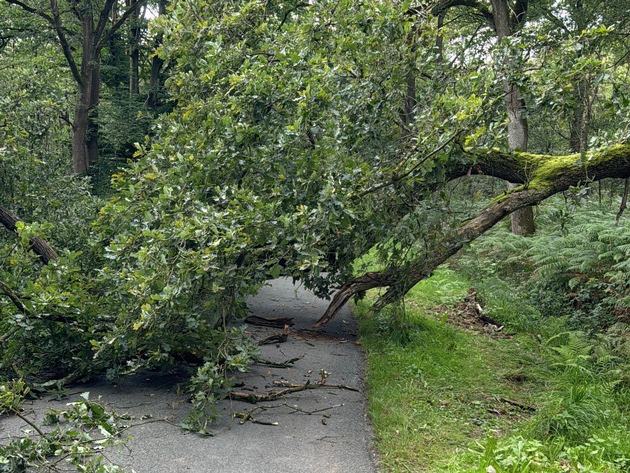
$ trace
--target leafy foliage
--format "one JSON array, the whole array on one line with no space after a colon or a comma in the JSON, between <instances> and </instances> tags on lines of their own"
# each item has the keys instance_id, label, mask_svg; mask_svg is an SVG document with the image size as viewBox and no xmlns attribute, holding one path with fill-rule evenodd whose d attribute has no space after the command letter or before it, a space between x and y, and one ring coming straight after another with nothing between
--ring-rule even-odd
<instances>
[{"instance_id":1,"label":"leafy foliage","mask_svg":"<svg viewBox=\"0 0 630 473\"><path fill-rule=\"evenodd\" d=\"M96 299L91 292L93 285L87 277L92 267L86 249L90 221L95 217L99 201L89 194L89 181L69 174L68 126L61 118L68 112L60 105L65 100L68 84L61 73L55 52L46 46L40 47L36 55L28 56L30 46L22 41L5 48L0 76L4 85L0 106L3 124L0 128L0 205L14 212L31 224L18 222L18 236L2 230L0 237L0 373L9 373L32 382L37 374L47 378L66 375L74 370L85 373L91 357L89 341L106 323L106 317L98 317ZM44 237L62 254L62 258L44 267L29 246L32 237Z\"/></svg>"},{"instance_id":2,"label":"leafy foliage","mask_svg":"<svg viewBox=\"0 0 630 473\"><path fill-rule=\"evenodd\" d=\"M89 393L82 394L82 400L68 404L68 409L48 409L45 421L50 428L39 426L23 414L20 406L30 391L22 380L11 383L0 383L0 415L10 414L18 416L31 427L20 437L9 437L8 442L0 445L0 472L7 473L23 472L35 468L39 471L65 471L64 464L71 464L78 472L89 473L123 473L122 469L109 463L103 455L99 453L104 447L122 444L121 437L122 428L116 415L105 408L100 402L89 399Z\"/></svg>"},{"instance_id":3,"label":"leafy foliage","mask_svg":"<svg viewBox=\"0 0 630 473\"><path fill-rule=\"evenodd\" d=\"M243 297L256 291L266 279L283 274L298 277L325 295L330 286L350 276L354 259L392 231L407 231L394 225L401 195L388 189L364 193L394 172L413 172L415 177L436 172L436 161L421 159L434 146L448 145L448 137L433 126L426 138L420 129L410 143L399 124L399 93L408 72L401 64L409 55L421 54L404 41L412 25L397 5L377 1L360 7L353 2L318 2L310 6L289 2L277 5L256 2L173 4L170 16L159 21L166 40L159 53L173 66L168 88L178 101L176 110L157 121L156 136L140 150L140 159L114 178L115 197L103 207L96 228L105 253L99 278L110 312L118 314L114 330L96 345L98 355L158 364L187 349L208 353L212 330L243 313ZM425 113L438 113L444 130L455 118L464 129L472 124L483 100L462 96L443 98L452 102L449 107L427 106Z\"/></svg>"}]
</instances>

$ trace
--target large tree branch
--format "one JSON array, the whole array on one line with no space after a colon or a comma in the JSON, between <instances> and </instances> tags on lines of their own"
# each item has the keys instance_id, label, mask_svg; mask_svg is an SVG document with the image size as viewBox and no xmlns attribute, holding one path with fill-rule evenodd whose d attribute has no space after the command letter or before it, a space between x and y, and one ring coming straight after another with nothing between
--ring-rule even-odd
<instances>
[{"instance_id":1,"label":"large tree branch","mask_svg":"<svg viewBox=\"0 0 630 473\"><path fill-rule=\"evenodd\" d=\"M97 46L99 50L106 45L116 32L128 19L139 7L145 4L145 0L140 0L130 6L119 18L109 29L107 33L101 38L96 40L98 41ZM98 37L102 34L102 30Z\"/></svg>"},{"instance_id":2,"label":"large tree branch","mask_svg":"<svg viewBox=\"0 0 630 473\"><path fill-rule=\"evenodd\" d=\"M43 239L39 237L34 237L29 241L32 251L38 255L43 263L47 264L52 260L58 259L58 255L54 249ZM1 206L0 207L0 223L12 232L17 233L17 223L21 221L20 218L8 210Z\"/></svg>"},{"instance_id":3,"label":"large tree branch","mask_svg":"<svg viewBox=\"0 0 630 473\"><path fill-rule=\"evenodd\" d=\"M457 229L437 240L419 257L401 266L389 266L384 271L367 273L345 283L335 295L325 313L315 325L320 326L332 319L351 297L369 289L387 287L385 294L376 302L375 307L379 308L401 299L412 287L455 254L467 243L476 239L507 216L518 209L538 204L550 196L587 182L610 178L630 178L630 145L617 145L598 152L587 153L585 157L578 154L557 157L516 152L505 152L494 150L470 156L471 162L467 173L462 166L454 170L447 176L450 180L469 174L487 175L523 184L495 199L482 211L470 220L461 223Z\"/></svg>"},{"instance_id":4,"label":"large tree branch","mask_svg":"<svg viewBox=\"0 0 630 473\"><path fill-rule=\"evenodd\" d=\"M54 25L54 21L52 17L44 12L25 3L19 0L5 0L7 3L15 5L30 13L37 15L44 19L52 25Z\"/></svg>"},{"instance_id":5,"label":"large tree branch","mask_svg":"<svg viewBox=\"0 0 630 473\"><path fill-rule=\"evenodd\" d=\"M630 171L630 145L622 144L582 154L578 153L563 156L541 155L530 153L501 151L497 149L471 154L473 174L484 174L522 184L527 188L545 188L549 187L556 189L554 193L560 192L581 183L609 178L627 178Z\"/></svg>"},{"instance_id":6,"label":"large tree branch","mask_svg":"<svg viewBox=\"0 0 630 473\"><path fill-rule=\"evenodd\" d=\"M433 16L437 16L444 13L451 8L461 6L472 8L487 22L492 26L494 22L493 14L492 13L486 4L478 0L440 0L430 7L430 11ZM426 11L426 7L414 7L409 10L410 13L418 14L421 11Z\"/></svg>"},{"instance_id":7,"label":"large tree branch","mask_svg":"<svg viewBox=\"0 0 630 473\"><path fill-rule=\"evenodd\" d=\"M112 9L116 3L116 0L106 0L106 1L100 12L99 16L98 23L94 31L94 44L98 46L100 42L101 37L109 20Z\"/></svg>"},{"instance_id":8,"label":"large tree branch","mask_svg":"<svg viewBox=\"0 0 630 473\"><path fill-rule=\"evenodd\" d=\"M64 56L71 70L71 72L77 84L82 85L84 80L80 73L76 63L72 54L72 49L64 31L58 6L57 0L50 0L51 10L53 15L50 22L57 34L62 50Z\"/></svg>"}]
</instances>

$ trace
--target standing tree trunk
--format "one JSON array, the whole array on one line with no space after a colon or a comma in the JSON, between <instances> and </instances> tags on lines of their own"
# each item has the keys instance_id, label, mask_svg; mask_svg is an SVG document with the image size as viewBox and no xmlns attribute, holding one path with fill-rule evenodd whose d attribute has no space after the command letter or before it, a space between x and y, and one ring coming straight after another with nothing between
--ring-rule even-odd
<instances>
[{"instance_id":1,"label":"standing tree trunk","mask_svg":"<svg viewBox=\"0 0 630 473\"><path fill-rule=\"evenodd\" d=\"M91 9L87 9L81 13L82 40L81 59L79 77L75 77L78 84L78 94L74 117L72 146L73 156L73 172L78 173L85 173L91 165L95 164L98 159L98 137L97 108L100 96L100 56L101 48L98 43L99 39L99 31L95 24Z\"/></svg>"},{"instance_id":2,"label":"standing tree trunk","mask_svg":"<svg viewBox=\"0 0 630 473\"><path fill-rule=\"evenodd\" d=\"M589 82L585 79L580 79L574 88L575 92L575 105L569 127L569 147L572 152L579 153L587 150L588 136L588 129L590 113L589 100Z\"/></svg>"},{"instance_id":3,"label":"standing tree trunk","mask_svg":"<svg viewBox=\"0 0 630 473\"><path fill-rule=\"evenodd\" d=\"M100 63L100 49L94 52L96 57L91 68L89 84L90 96L88 111L88 134L86 139L87 145L87 166L89 167L96 164L99 156L98 141L99 130L98 117L98 106L100 99L101 80Z\"/></svg>"},{"instance_id":4,"label":"standing tree trunk","mask_svg":"<svg viewBox=\"0 0 630 473\"><path fill-rule=\"evenodd\" d=\"M590 95L592 90L592 86L589 80L585 76L575 79L573 84L574 98L574 107L571 119L569 125L569 148L572 152L579 153L587 151L588 136L591 113L591 108ZM569 10L574 26L572 33L578 35L588 28L589 21L589 15L584 6L583 1L579 0L575 0L572 4ZM587 53L582 47L577 53L577 58L581 58Z\"/></svg>"},{"instance_id":5,"label":"standing tree trunk","mask_svg":"<svg viewBox=\"0 0 630 473\"><path fill-rule=\"evenodd\" d=\"M86 84L79 84L77 100L72 127L73 132L72 137L72 148L73 172L81 174L87 171L89 161L87 149L87 142L89 118L89 91Z\"/></svg>"},{"instance_id":6,"label":"standing tree trunk","mask_svg":"<svg viewBox=\"0 0 630 473\"><path fill-rule=\"evenodd\" d=\"M508 79L504 81L505 100L508 118L508 145L511 151L527 151L528 145L528 124L524 114L525 104L518 84ZM499 41L513 34L518 27L524 23L527 6L527 2L520 2L513 7L509 5L507 0L491 0L495 31ZM512 232L518 235L532 235L535 231L533 207L526 207L511 213Z\"/></svg>"},{"instance_id":7,"label":"standing tree trunk","mask_svg":"<svg viewBox=\"0 0 630 473\"><path fill-rule=\"evenodd\" d=\"M155 111L160 105L159 95L161 86L161 75L164 62L157 54L153 54L148 97L147 102L148 106ZM164 15L166 12L167 0L159 0L159 15ZM163 35L159 34L155 40L154 48L156 48L163 42Z\"/></svg>"},{"instance_id":8,"label":"standing tree trunk","mask_svg":"<svg viewBox=\"0 0 630 473\"><path fill-rule=\"evenodd\" d=\"M73 124L73 138L72 142L73 160L73 171L80 174L86 172L90 166L95 164L98 159L98 137L97 108L100 96L100 85L101 81L100 68L100 48L96 42L93 17L87 13L82 20L83 40L80 73L80 79L78 83L78 95Z\"/></svg>"},{"instance_id":9,"label":"standing tree trunk","mask_svg":"<svg viewBox=\"0 0 630 473\"><path fill-rule=\"evenodd\" d=\"M135 9L130 21L131 21L131 26L130 30L131 34L131 40L129 46L129 92L130 96L137 96L139 93L139 57L140 27L140 17L139 10ZM138 0L127 0L127 7L133 7Z\"/></svg>"}]
</instances>

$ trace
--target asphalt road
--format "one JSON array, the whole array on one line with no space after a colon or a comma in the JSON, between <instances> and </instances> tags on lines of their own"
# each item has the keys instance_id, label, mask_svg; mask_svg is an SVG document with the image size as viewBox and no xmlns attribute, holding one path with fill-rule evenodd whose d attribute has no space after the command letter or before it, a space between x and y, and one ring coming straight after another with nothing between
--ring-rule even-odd
<instances>
[{"instance_id":1,"label":"asphalt road","mask_svg":"<svg viewBox=\"0 0 630 473\"><path fill-rule=\"evenodd\" d=\"M114 411L132 414L128 434L132 436L125 448L108 453L109 457L128 471L140 473L214 472L229 473L376 473L363 386L364 354L356 343L356 326L347 308L322 329L312 330L311 326L324 312L327 303L296 287L288 280L278 279L248 303L252 314L264 317L293 317L295 322L286 342L262 346L262 358L280 362L297 357L303 357L289 368L273 368L256 364L252 372L239 376L240 392L263 393L279 387L274 382L282 381L296 384L319 380L321 369L328 373L327 384L348 386L357 390L326 387L293 393L279 400L255 405L232 400L222 401L219 406L222 418L211 428L215 436L205 437L184 433L176 426L185 416L190 406L187 395L180 389L184 379L172 373L145 373L121 380L115 385L102 381L71 388L72 395L62 401L40 400L24 407L40 418L46 407L62 406L89 390L91 399L100 396ZM1 418L0 423L0 439L9 433L16 435L23 426L18 418ZM279 329L248 326L255 338L260 339L278 333ZM250 420L243 423L234 413L245 413L263 405L252 414L257 423Z\"/></svg>"}]
</instances>

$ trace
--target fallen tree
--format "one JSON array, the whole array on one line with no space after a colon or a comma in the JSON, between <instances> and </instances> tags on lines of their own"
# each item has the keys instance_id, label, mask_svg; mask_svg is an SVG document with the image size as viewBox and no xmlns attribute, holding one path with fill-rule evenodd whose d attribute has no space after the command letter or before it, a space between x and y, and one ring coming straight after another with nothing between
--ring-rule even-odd
<instances>
[{"instance_id":1,"label":"fallen tree","mask_svg":"<svg viewBox=\"0 0 630 473\"><path fill-rule=\"evenodd\" d=\"M538 204L551 196L567 190L572 187L607 178L630 178L630 145L619 145L583 155L554 156L515 152L505 152L497 150L471 155L470 167L459 166L448 174L448 180L453 180L468 174L486 175L521 184L491 201L484 210L433 242L422 255L401 266L390 266L380 272L369 272L348 281L338 290L325 313L314 326L319 326L328 322L355 295L374 288L388 288L373 306L378 309L399 300L420 281L428 276L441 264L460 251L465 244L474 240L490 229L508 215L521 208Z\"/></svg>"}]
</instances>

